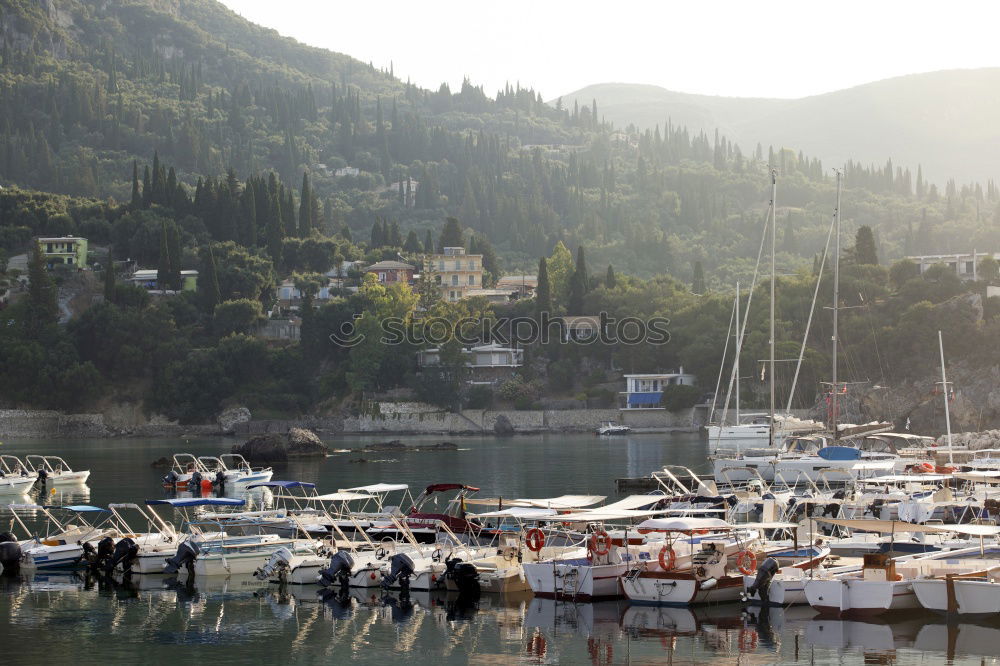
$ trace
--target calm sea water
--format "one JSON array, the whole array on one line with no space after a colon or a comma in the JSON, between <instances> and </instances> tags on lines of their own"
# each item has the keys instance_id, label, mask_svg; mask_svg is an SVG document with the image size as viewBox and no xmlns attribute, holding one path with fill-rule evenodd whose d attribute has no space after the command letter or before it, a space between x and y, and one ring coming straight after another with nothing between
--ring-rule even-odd
<instances>
[{"instance_id":1,"label":"calm sea water","mask_svg":"<svg viewBox=\"0 0 1000 666\"><path fill-rule=\"evenodd\" d=\"M196 580L191 586L173 584L159 576L137 576L129 586L71 575L54 574L0 578L0 645L5 663L191 663L200 660L264 663L353 661L382 664L400 661L443 664L572 663L840 663L967 664L1000 662L1000 622L950 623L929 613L865 622L818 620L810 608L775 609L766 617L746 616L739 605L720 605L691 610L632 606L625 602L573 604L539 600L501 600L487 595L474 607L460 607L445 594L412 594L409 602L363 595L325 601L309 586L283 590L246 577ZM461 482L482 487L484 496L540 497L569 493L613 495L615 477L645 475L665 464L685 464L700 472L708 472L707 445L694 435L642 435L604 440L586 434L511 438L450 438L461 450L394 455L353 451L376 438L350 437L327 442L337 449L350 449L315 463L296 463L276 468L275 478L313 481L321 492L381 481L410 483L415 489L434 482ZM233 440L155 440L5 441L0 452L16 455L35 452L61 455L75 468L93 470L88 488L48 498L54 503L84 502L100 505L164 496L159 480L164 471L149 466L154 459L177 452L211 455L227 451ZM407 438L407 443L442 441L440 437Z\"/></svg>"}]
</instances>

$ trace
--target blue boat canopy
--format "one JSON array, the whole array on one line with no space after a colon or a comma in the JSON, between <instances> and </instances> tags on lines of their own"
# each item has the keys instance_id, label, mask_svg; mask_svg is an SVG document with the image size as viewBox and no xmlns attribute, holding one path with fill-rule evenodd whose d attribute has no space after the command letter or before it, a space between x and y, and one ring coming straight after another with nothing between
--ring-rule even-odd
<instances>
[{"instance_id":1,"label":"blue boat canopy","mask_svg":"<svg viewBox=\"0 0 1000 666\"><path fill-rule=\"evenodd\" d=\"M45 505L44 508L49 509L59 509L71 511L79 513L94 512L107 512L109 509L88 505Z\"/></svg>"},{"instance_id":2,"label":"blue boat canopy","mask_svg":"<svg viewBox=\"0 0 1000 666\"><path fill-rule=\"evenodd\" d=\"M168 505L176 507L203 506L241 506L245 504L244 499L228 498L171 498L169 499L158 499L146 500L146 505Z\"/></svg>"},{"instance_id":3,"label":"blue boat canopy","mask_svg":"<svg viewBox=\"0 0 1000 666\"><path fill-rule=\"evenodd\" d=\"M657 406L661 403L663 394L660 392L641 392L637 393L628 393L628 405L631 406L639 405L650 406Z\"/></svg>"},{"instance_id":4,"label":"blue boat canopy","mask_svg":"<svg viewBox=\"0 0 1000 666\"><path fill-rule=\"evenodd\" d=\"M836 461L840 461L859 460L861 455L860 450L855 448L842 446L829 446L821 449L816 453L825 460Z\"/></svg>"},{"instance_id":5,"label":"blue boat canopy","mask_svg":"<svg viewBox=\"0 0 1000 666\"><path fill-rule=\"evenodd\" d=\"M247 485L247 489L262 487L269 487L289 489L294 488L314 489L316 485L312 483L297 481L277 481L269 481Z\"/></svg>"}]
</instances>

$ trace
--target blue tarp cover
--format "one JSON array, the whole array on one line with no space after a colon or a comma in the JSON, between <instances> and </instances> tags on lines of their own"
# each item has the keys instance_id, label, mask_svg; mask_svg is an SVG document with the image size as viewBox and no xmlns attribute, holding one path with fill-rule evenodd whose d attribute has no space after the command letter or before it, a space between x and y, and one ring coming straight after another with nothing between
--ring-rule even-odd
<instances>
[{"instance_id":1,"label":"blue tarp cover","mask_svg":"<svg viewBox=\"0 0 1000 666\"><path fill-rule=\"evenodd\" d=\"M146 500L146 505L170 505L176 507L201 506L221 505L226 506L241 506L245 504L244 499L228 498L172 498L170 499L160 499Z\"/></svg>"},{"instance_id":2,"label":"blue tarp cover","mask_svg":"<svg viewBox=\"0 0 1000 666\"><path fill-rule=\"evenodd\" d=\"M45 505L45 509L62 509L80 513L91 512L104 512L109 510L107 509L89 505L68 505L64 506L50 505Z\"/></svg>"},{"instance_id":3,"label":"blue tarp cover","mask_svg":"<svg viewBox=\"0 0 1000 666\"><path fill-rule=\"evenodd\" d=\"M818 455L825 460L838 461L856 460L860 459L860 450L851 447L839 446L830 446L822 448L818 451Z\"/></svg>"},{"instance_id":4,"label":"blue tarp cover","mask_svg":"<svg viewBox=\"0 0 1000 666\"><path fill-rule=\"evenodd\" d=\"M662 392L644 392L642 393L632 393L628 394L628 403L630 406L637 405L660 405L662 398Z\"/></svg>"}]
</instances>

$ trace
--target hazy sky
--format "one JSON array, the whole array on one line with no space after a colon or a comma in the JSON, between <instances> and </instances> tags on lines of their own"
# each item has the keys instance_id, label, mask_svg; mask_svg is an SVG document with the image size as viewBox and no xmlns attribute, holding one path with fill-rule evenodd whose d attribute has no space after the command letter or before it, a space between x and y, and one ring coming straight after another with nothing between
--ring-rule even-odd
<instances>
[{"instance_id":1,"label":"hazy sky","mask_svg":"<svg viewBox=\"0 0 1000 666\"><path fill-rule=\"evenodd\" d=\"M396 75L433 89L446 80L454 89L466 75L492 94L508 80L537 88L547 100L594 83L614 81L654 84L684 92L740 96L800 97L909 73L1000 65L995 33L1000 22L1000 3L972 0L930 1L920 0L837 0L715 1L621 0L605 2L540 0L399 2L392 0L369 2L326 0L222 0L243 16L308 44L332 49L384 67L393 61Z\"/></svg>"}]
</instances>

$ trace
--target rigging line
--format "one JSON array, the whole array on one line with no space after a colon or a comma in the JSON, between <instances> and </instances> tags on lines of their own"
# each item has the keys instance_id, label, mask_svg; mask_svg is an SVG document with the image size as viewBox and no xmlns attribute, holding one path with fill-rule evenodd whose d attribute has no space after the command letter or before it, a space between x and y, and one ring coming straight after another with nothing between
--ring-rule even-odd
<instances>
[{"instance_id":1,"label":"rigging line","mask_svg":"<svg viewBox=\"0 0 1000 666\"><path fill-rule=\"evenodd\" d=\"M773 206L773 200L768 207L759 250L748 295L748 299L737 339L734 361L731 373L716 443L715 449L717 453L721 439L722 427L726 422L728 414L729 403L735 382L739 376L739 361L746 328L750 313L750 308L756 284L765 242L767 238L767 231L771 222L771 210Z\"/></svg>"},{"instance_id":2,"label":"rigging line","mask_svg":"<svg viewBox=\"0 0 1000 666\"><path fill-rule=\"evenodd\" d=\"M800 371L809 334L820 287L824 268L829 249L830 242L836 222L836 218L832 218L829 229L824 248L824 252L819 266L813 298L808 317L795 371L789 392L786 410L790 412Z\"/></svg>"},{"instance_id":3,"label":"rigging line","mask_svg":"<svg viewBox=\"0 0 1000 666\"><path fill-rule=\"evenodd\" d=\"M721 381L724 368L725 361L727 357L730 338L733 331L733 325L736 314L737 306L740 295L737 282L736 298L735 297L727 330L722 360L720 366L714 393L713 394L712 405L707 423L711 424L714 417L719 389L721 385Z\"/></svg>"},{"instance_id":4,"label":"rigging line","mask_svg":"<svg viewBox=\"0 0 1000 666\"><path fill-rule=\"evenodd\" d=\"M872 332L873 344L877 362L879 367L881 381L883 385L887 383L887 379L888 358L884 363L880 352L877 337L877 331L874 324L874 319L871 306L872 302L870 298L867 302L867 310L869 325Z\"/></svg>"}]
</instances>

